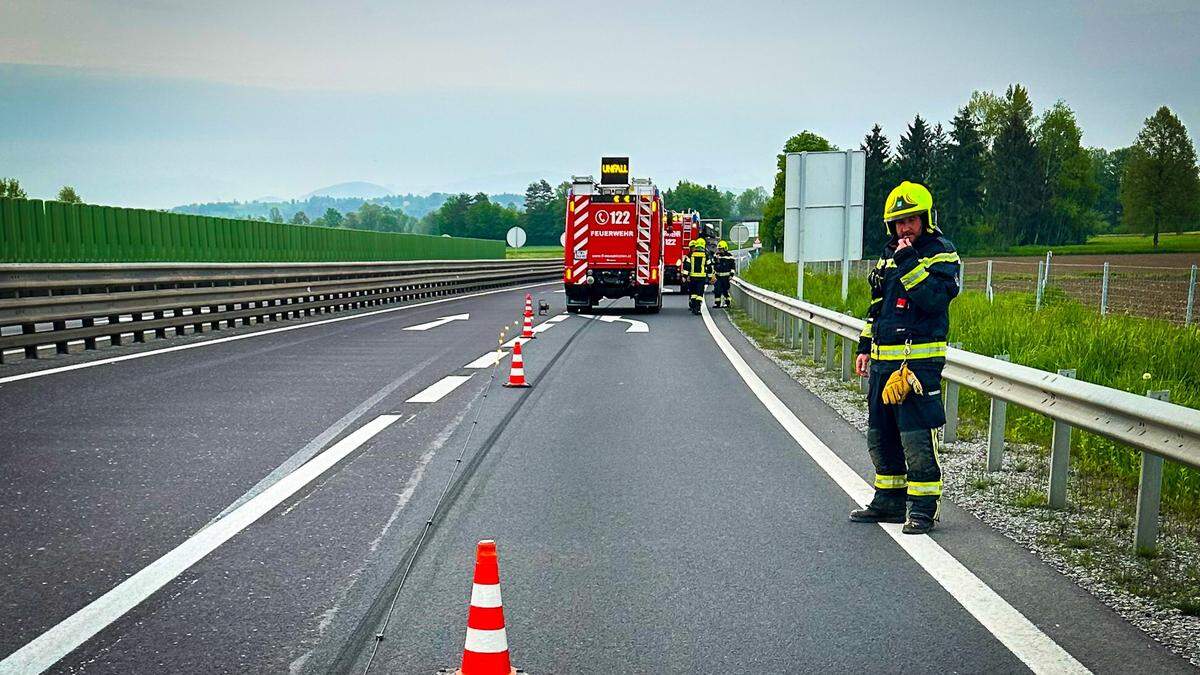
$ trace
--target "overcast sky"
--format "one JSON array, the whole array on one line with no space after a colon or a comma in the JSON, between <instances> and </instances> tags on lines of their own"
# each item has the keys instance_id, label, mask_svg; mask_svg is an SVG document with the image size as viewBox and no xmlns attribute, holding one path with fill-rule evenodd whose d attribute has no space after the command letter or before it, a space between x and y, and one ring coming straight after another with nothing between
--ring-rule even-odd
<instances>
[{"instance_id":1,"label":"overcast sky","mask_svg":"<svg viewBox=\"0 0 1200 675\"><path fill-rule=\"evenodd\" d=\"M87 201L162 208L187 202L298 196L324 185L358 179L403 191L519 191L540 176L557 183L573 173L597 173L601 154L629 154L633 173L669 185L682 178L734 188L771 184L775 155L788 135L810 128L843 147L856 147L876 121L894 142L915 113L945 123L976 89L1001 91L1013 81L1029 86L1038 113L1061 97L1076 111L1088 145L1115 147L1130 144L1144 119L1160 105L1170 105L1195 138L1200 128L1200 2L949 2L945 3L643 2L256 2L0 0L0 176L16 176L34 197L51 197L62 184L73 184Z\"/></svg>"}]
</instances>

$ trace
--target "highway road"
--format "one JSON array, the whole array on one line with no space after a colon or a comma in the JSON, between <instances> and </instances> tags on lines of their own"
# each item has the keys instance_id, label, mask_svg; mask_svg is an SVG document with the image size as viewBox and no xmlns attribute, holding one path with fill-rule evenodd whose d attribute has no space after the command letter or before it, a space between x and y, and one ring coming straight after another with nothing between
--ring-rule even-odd
<instances>
[{"instance_id":1,"label":"highway road","mask_svg":"<svg viewBox=\"0 0 1200 675\"><path fill-rule=\"evenodd\" d=\"M431 673L461 658L475 542L493 537L498 543L508 637L514 664L532 673L843 672L1115 672L1136 663L1159 673L1193 670L1030 554L951 504L933 537L903 537L897 527L854 524L845 519L872 473L861 434L753 349L719 312L692 317L682 296L668 296L660 315L635 315L621 302L590 317L561 314L563 297L552 283L529 289L554 307L524 351L529 389L502 389L508 359L491 368L500 330L520 317L525 290L506 290L457 299L105 350L0 368L0 672L135 673L364 672L395 673Z\"/></svg>"}]
</instances>

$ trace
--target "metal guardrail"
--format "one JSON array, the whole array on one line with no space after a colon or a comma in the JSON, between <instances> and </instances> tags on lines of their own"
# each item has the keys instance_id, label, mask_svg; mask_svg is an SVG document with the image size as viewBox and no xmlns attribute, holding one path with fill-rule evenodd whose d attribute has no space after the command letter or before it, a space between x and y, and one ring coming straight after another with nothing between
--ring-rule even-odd
<instances>
[{"instance_id":1,"label":"metal guardrail","mask_svg":"<svg viewBox=\"0 0 1200 675\"><path fill-rule=\"evenodd\" d=\"M36 358L45 351L63 353L129 341L142 342L149 336L164 338L171 334L204 331L271 320L279 320L449 295L559 277L562 272L561 260L531 260L423 261L376 263L229 263L61 264L0 264L0 364L7 352L19 349L25 358Z\"/></svg>"},{"instance_id":2,"label":"metal guardrail","mask_svg":"<svg viewBox=\"0 0 1200 675\"><path fill-rule=\"evenodd\" d=\"M947 414L946 441L953 441L957 433L958 388L962 385L992 398L988 442L988 471L999 470L1003 453L1006 403L1013 403L1050 418L1055 421L1050 463L1049 506L1059 508L1065 505L1071 428L1077 428L1109 438L1143 452L1134 545L1140 549L1155 547L1161 487L1161 465L1163 457L1200 470L1200 410L1166 402L1164 392L1149 392L1146 397L1074 379L1072 370L1053 373L1008 362L1005 356L989 357L952 347L948 350L943 376L947 383L943 395ZM841 377L848 382L853 375L853 357L864 321L826 308L791 298L734 278L733 297L759 323L775 328L778 335L817 359L823 354L826 368L835 370L837 342L842 342Z\"/></svg>"}]
</instances>

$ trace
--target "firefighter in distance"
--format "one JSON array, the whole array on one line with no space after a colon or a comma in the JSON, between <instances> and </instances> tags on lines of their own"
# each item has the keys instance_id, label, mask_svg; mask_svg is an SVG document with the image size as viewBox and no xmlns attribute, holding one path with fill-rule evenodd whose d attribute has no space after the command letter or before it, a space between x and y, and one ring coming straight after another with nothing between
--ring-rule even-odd
<instances>
[{"instance_id":1,"label":"firefighter in distance","mask_svg":"<svg viewBox=\"0 0 1200 675\"><path fill-rule=\"evenodd\" d=\"M941 394L941 374L945 363L950 303L959 293L960 259L951 243L937 227L932 195L924 185L905 181L891 191L884 206L883 221L890 240L869 276L871 303L859 342L856 366L859 375L869 377L867 446L875 468L875 495L867 507L850 512L851 521L904 523L904 534L924 534L932 530L939 518L942 476L939 458L941 427L946 423Z\"/></svg>"},{"instance_id":2,"label":"firefighter in distance","mask_svg":"<svg viewBox=\"0 0 1200 675\"><path fill-rule=\"evenodd\" d=\"M702 237L698 237L690 243L691 249L688 259L687 272L690 293L689 306L691 313L699 315L704 299L705 287L710 271L710 264L707 258L706 243Z\"/></svg>"},{"instance_id":3,"label":"firefighter in distance","mask_svg":"<svg viewBox=\"0 0 1200 675\"><path fill-rule=\"evenodd\" d=\"M729 251L727 241L720 240L712 264L713 272L714 294L714 308L730 307L729 292L731 279L736 269L736 261L734 257Z\"/></svg>"}]
</instances>

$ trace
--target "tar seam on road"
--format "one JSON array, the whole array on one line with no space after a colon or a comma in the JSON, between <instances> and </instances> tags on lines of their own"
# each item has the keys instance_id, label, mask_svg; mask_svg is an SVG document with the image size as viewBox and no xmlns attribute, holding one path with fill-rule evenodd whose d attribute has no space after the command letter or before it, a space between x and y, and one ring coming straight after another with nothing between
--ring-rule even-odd
<instances>
[{"instance_id":1,"label":"tar seam on road","mask_svg":"<svg viewBox=\"0 0 1200 675\"><path fill-rule=\"evenodd\" d=\"M447 507L451 506L492 447L529 398L523 394L483 442L466 466L462 467L463 458L483 408L483 402L463 445L463 452L455 462L455 467L447 481L447 485L422 529L419 538L410 545L404 556L408 560L402 570L398 567L350 636L329 668L328 672L349 673L362 654L370 631L373 642L363 673L368 673L383 639L403 586L429 535L435 532L440 521L437 517L445 499ZM531 382L534 386L545 377L578 337L593 322L584 322L571 336ZM487 386L489 391L499 366L497 362ZM383 602L389 597L388 590L395 585L385 609ZM381 625L377 630L371 630L372 625Z\"/></svg>"},{"instance_id":2,"label":"tar seam on road","mask_svg":"<svg viewBox=\"0 0 1200 675\"><path fill-rule=\"evenodd\" d=\"M448 297L424 302L401 305L384 309L258 331L158 349L80 363L34 371L12 376L0 377L0 385L43 376L143 358L155 355L192 349L316 326L324 325L361 318L459 300L522 289L559 283L555 281L505 287L489 291Z\"/></svg>"},{"instance_id":3,"label":"tar seam on road","mask_svg":"<svg viewBox=\"0 0 1200 675\"><path fill-rule=\"evenodd\" d=\"M880 527L990 633L1035 673L1090 673L1090 671L929 536L902 534L899 525L879 523ZM771 391L718 329L706 305L702 304L703 321L714 341L746 385L783 428L823 471L858 504L865 505L872 499L873 488L822 441Z\"/></svg>"}]
</instances>

